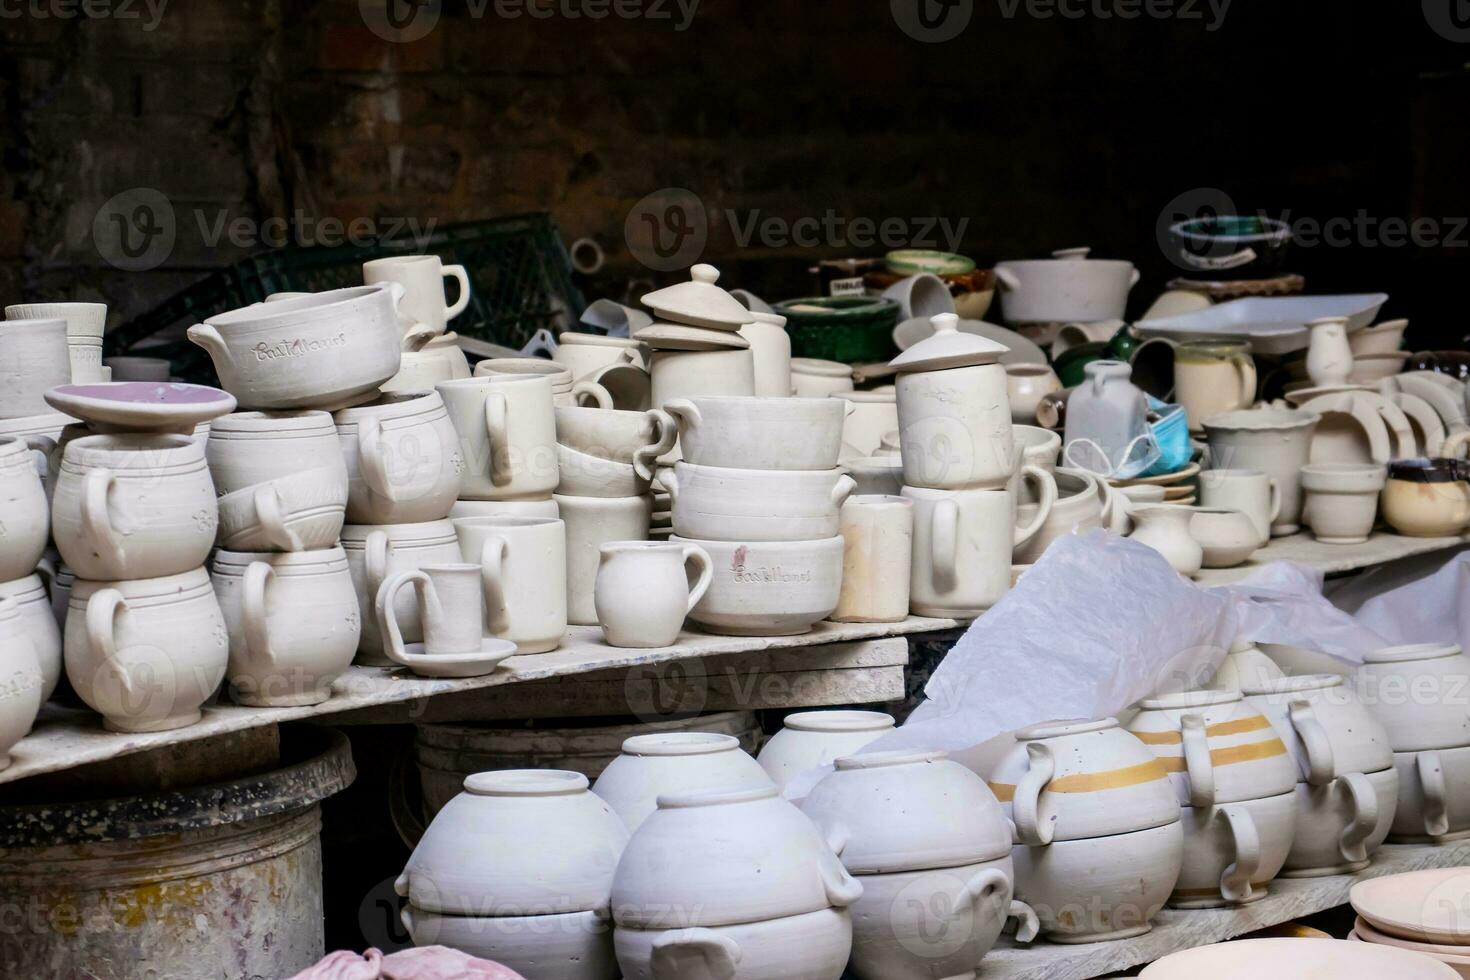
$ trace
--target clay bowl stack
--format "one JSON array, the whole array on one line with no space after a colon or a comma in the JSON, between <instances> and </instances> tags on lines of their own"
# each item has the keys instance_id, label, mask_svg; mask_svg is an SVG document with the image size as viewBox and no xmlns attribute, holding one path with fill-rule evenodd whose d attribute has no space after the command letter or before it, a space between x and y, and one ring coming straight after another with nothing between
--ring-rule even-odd
<instances>
[{"instance_id":1,"label":"clay bowl stack","mask_svg":"<svg viewBox=\"0 0 1470 980\"><path fill-rule=\"evenodd\" d=\"M1358 915L1351 938L1377 949L1392 949L1431 958L1448 967L1461 977L1470 977L1470 933L1463 913L1470 899L1470 871L1464 868L1446 868L1418 871L1384 877L1358 883L1350 891L1350 903Z\"/></svg>"},{"instance_id":2,"label":"clay bowl stack","mask_svg":"<svg viewBox=\"0 0 1470 980\"><path fill-rule=\"evenodd\" d=\"M710 556L713 573L709 587L689 616L707 632L730 635L765 636L801 634L835 611L840 598L844 548L839 513L855 483L837 465L847 404L839 399L699 396L667 400L662 407L678 421L683 459L659 476L672 501L673 542L697 545Z\"/></svg>"}]
</instances>

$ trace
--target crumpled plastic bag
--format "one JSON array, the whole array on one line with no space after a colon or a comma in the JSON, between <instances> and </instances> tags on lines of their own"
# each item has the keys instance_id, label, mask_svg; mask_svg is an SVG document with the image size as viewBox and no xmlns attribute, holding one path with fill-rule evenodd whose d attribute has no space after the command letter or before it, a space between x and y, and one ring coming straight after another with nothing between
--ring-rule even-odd
<instances>
[{"instance_id":1,"label":"crumpled plastic bag","mask_svg":"<svg viewBox=\"0 0 1470 980\"><path fill-rule=\"evenodd\" d=\"M1377 646L1425 643L1456 643L1470 650L1470 593L1470 550L1460 549L1447 559L1442 551L1404 559L1366 571L1328 589L1329 598L1339 608L1352 615L1356 622L1385 640Z\"/></svg>"},{"instance_id":2,"label":"crumpled plastic bag","mask_svg":"<svg viewBox=\"0 0 1470 980\"><path fill-rule=\"evenodd\" d=\"M399 951L385 956L379 949L371 948L361 955L350 951L333 952L313 966L295 975L289 980L526 980L520 974L506 967L442 946L428 946Z\"/></svg>"},{"instance_id":3,"label":"crumpled plastic bag","mask_svg":"<svg viewBox=\"0 0 1470 980\"><path fill-rule=\"evenodd\" d=\"M1320 652L1351 664L1361 664L1366 653L1390 644L1384 635L1335 605L1323 596L1324 576L1321 571L1295 562L1273 562L1231 585L1212 587L1210 591L1229 597L1234 605L1238 626L1238 638L1256 642L1299 647Z\"/></svg>"}]
</instances>

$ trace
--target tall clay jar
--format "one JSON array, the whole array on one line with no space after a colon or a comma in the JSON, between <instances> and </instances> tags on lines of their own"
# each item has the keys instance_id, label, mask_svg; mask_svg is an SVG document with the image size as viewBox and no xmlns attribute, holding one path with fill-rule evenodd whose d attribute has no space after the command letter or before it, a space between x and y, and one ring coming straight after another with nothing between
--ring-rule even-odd
<instances>
[{"instance_id":1,"label":"tall clay jar","mask_svg":"<svg viewBox=\"0 0 1470 980\"><path fill-rule=\"evenodd\" d=\"M899 622L908 616L913 536L914 506L911 500L896 495L859 495L849 497L840 511L840 531L844 540L844 561L842 587L838 608L829 619L839 622Z\"/></svg>"},{"instance_id":2,"label":"tall clay jar","mask_svg":"<svg viewBox=\"0 0 1470 980\"><path fill-rule=\"evenodd\" d=\"M935 333L895 358L891 364L897 371L896 392L905 484L912 487L955 490L1005 487L1016 465L1006 371L998 359L1008 348L985 338L958 331L958 317L949 313L932 317Z\"/></svg>"}]
</instances>

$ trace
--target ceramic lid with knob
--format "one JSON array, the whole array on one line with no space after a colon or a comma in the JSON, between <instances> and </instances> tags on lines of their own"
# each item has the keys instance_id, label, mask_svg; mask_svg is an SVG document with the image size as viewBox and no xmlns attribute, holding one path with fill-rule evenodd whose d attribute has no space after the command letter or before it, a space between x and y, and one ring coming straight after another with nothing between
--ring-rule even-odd
<instances>
[{"instance_id":1,"label":"ceramic lid with knob","mask_svg":"<svg viewBox=\"0 0 1470 980\"><path fill-rule=\"evenodd\" d=\"M607 909L614 872L629 834L623 822L603 800L590 792L587 777L573 771L527 769L481 772L467 777L464 792L448 802L429 825L395 884L396 892L422 910L454 915L481 916L547 915Z\"/></svg>"},{"instance_id":2,"label":"ceramic lid with knob","mask_svg":"<svg viewBox=\"0 0 1470 980\"><path fill-rule=\"evenodd\" d=\"M749 341L736 331L690 326L673 323L656 322L633 333L634 339L656 350L702 351L748 349L750 345Z\"/></svg>"},{"instance_id":3,"label":"ceramic lid with knob","mask_svg":"<svg viewBox=\"0 0 1470 980\"><path fill-rule=\"evenodd\" d=\"M1000 357L1009 351L1008 347L986 337L959 330L959 318L956 314L944 313L931 318L935 333L915 344L892 360L889 365L900 373L930 371L984 364L998 363Z\"/></svg>"},{"instance_id":4,"label":"ceramic lid with knob","mask_svg":"<svg viewBox=\"0 0 1470 980\"><path fill-rule=\"evenodd\" d=\"M750 311L727 291L716 285L720 274L712 265L696 264L690 270L691 280L651 292L641 297L641 302L661 318L679 323L716 329L737 330L740 326L757 320Z\"/></svg>"},{"instance_id":5,"label":"ceramic lid with knob","mask_svg":"<svg viewBox=\"0 0 1470 980\"><path fill-rule=\"evenodd\" d=\"M611 915L620 928L660 929L735 925L847 907L862 895L862 885L850 876L814 823L771 786L738 790L719 790L660 795L656 810L637 829L624 852L612 887Z\"/></svg>"},{"instance_id":6,"label":"ceramic lid with knob","mask_svg":"<svg viewBox=\"0 0 1470 980\"><path fill-rule=\"evenodd\" d=\"M845 867L853 874L882 874L958 867L997 860L1010 855L1012 842L1011 830L996 798L979 776L948 758L945 752L890 751L837 758L834 771L821 779L800 806L834 844Z\"/></svg>"}]
</instances>

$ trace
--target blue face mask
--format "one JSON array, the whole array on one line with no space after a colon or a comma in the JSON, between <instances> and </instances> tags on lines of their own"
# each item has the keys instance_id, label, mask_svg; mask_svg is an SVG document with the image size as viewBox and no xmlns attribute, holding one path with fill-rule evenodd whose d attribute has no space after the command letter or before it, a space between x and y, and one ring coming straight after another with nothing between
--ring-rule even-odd
<instances>
[{"instance_id":1,"label":"blue face mask","mask_svg":"<svg viewBox=\"0 0 1470 980\"><path fill-rule=\"evenodd\" d=\"M1149 409L1160 417L1151 424L1151 430L1160 455L1145 472L1145 476L1161 475L1177 471L1189 463L1193 449L1190 439L1186 414L1181 406L1168 404L1149 396Z\"/></svg>"}]
</instances>

